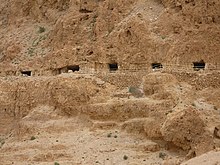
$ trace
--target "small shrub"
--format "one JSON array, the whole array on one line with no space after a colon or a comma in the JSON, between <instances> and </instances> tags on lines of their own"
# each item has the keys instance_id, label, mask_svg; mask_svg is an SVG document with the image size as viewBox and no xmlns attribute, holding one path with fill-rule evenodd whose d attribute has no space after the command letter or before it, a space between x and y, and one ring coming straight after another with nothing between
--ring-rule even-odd
<instances>
[{"instance_id":1,"label":"small shrub","mask_svg":"<svg viewBox=\"0 0 220 165\"><path fill-rule=\"evenodd\" d=\"M195 107L196 106L195 103L190 104Z\"/></svg>"},{"instance_id":2,"label":"small shrub","mask_svg":"<svg viewBox=\"0 0 220 165\"><path fill-rule=\"evenodd\" d=\"M161 36L162 39L165 39L167 37L165 36Z\"/></svg>"},{"instance_id":3,"label":"small shrub","mask_svg":"<svg viewBox=\"0 0 220 165\"><path fill-rule=\"evenodd\" d=\"M117 135L115 135L114 138L117 138Z\"/></svg>"},{"instance_id":4,"label":"small shrub","mask_svg":"<svg viewBox=\"0 0 220 165\"><path fill-rule=\"evenodd\" d=\"M112 133L110 133L106 136L108 137L111 137Z\"/></svg>"},{"instance_id":5,"label":"small shrub","mask_svg":"<svg viewBox=\"0 0 220 165\"><path fill-rule=\"evenodd\" d=\"M46 31L46 29L45 28L40 26L38 30L38 33L42 33Z\"/></svg>"},{"instance_id":6,"label":"small shrub","mask_svg":"<svg viewBox=\"0 0 220 165\"><path fill-rule=\"evenodd\" d=\"M170 113L172 113L172 110L169 110L169 111L164 114L167 115Z\"/></svg>"},{"instance_id":7,"label":"small shrub","mask_svg":"<svg viewBox=\"0 0 220 165\"><path fill-rule=\"evenodd\" d=\"M55 162L54 165L61 165L57 162Z\"/></svg>"},{"instance_id":8,"label":"small shrub","mask_svg":"<svg viewBox=\"0 0 220 165\"><path fill-rule=\"evenodd\" d=\"M126 156L125 154L123 157L124 160L127 160L128 158L127 154Z\"/></svg>"},{"instance_id":9,"label":"small shrub","mask_svg":"<svg viewBox=\"0 0 220 165\"><path fill-rule=\"evenodd\" d=\"M42 35L42 36L35 38L32 43L32 46L35 47L39 45L39 43L47 38L47 35Z\"/></svg>"},{"instance_id":10,"label":"small shrub","mask_svg":"<svg viewBox=\"0 0 220 165\"><path fill-rule=\"evenodd\" d=\"M39 42L39 38L35 38L32 43L32 46L35 47L39 44L40 40Z\"/></svg>"},{"instance_id":11,"label":"small shrub","mask_svg":"<svg viewBox=\"0 0 220 165\"><path fill-rule=\"evenodd\" d=\"M218 110L219 109L215 106L214 105L214 110Z\"/></svg>"},{"instance_id":12,"label":"small shrub","mask_svg":"<svg viewBox=\"0 0 220 165\"><path fill-rule=\"evenodd\" d=\"M28 54L31 56L35 55L34 54L34 48L30 47L32 48L28 48Z\"/></svg>"},{"instance_id":13,"label":"small shrub","mask_svg":"<svg viewBox=\"0 0 220 165\"><path fill-rule=\"evenodd\" d=\"M0 149L5 143L4 139L1 139L0 137Z\"/></svg>"},{"instance_id":14,"label":"small shrub","mask_svg":"<svg viewBox=\"0 0 220 165\"><path fill-rule=\"evenodd\" d=\"M159 158L165 159L166 155L166 153L160 152L159 154Z\"/></svg>"},{"instance_id":15,"label":"small shrub","mask_svg":"<svg viewBox=\"0 0 220 165\"><path fill-rule=\"evenodd\" d=\"M36 138L37 137L33 136L29 139L31 140L35 140Z\"/></svg>"}]
</instances>

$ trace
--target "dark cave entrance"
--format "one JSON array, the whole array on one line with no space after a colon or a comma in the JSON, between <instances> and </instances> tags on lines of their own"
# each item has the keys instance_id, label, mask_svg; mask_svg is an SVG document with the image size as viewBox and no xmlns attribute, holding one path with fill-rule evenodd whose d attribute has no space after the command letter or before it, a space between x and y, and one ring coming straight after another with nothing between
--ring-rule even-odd
<instances>
[{"instance_id":1,"label":"dark cave entrance","mask_svg":"<svg viewBox=\"0 0 220 165\"><path fill-rule=\"evenodd\" d=\"M73 72L80 71L80 66L78 65L70 65L72 66L67 66L67 70L71 70Z\"/></svg>"},{"instance_id":2,"label":"dark cave entrance","mask_svg":"<svg viewBox=\"0 0 220 165\"><path fill-rule=\"evenodd\" d=\"M196 71L200 70L204 70L205 69L205 65L206 65L204 61L202 60L198 62L193 62L193 69Z\"/></svg>"},{"instance_id":3,"label":"dark cave entrance","mask_svg":"<svg viewBox=\"0 0 220 165\"><path fill-rule=\"evenodd\" d=\"M164 66L160 63L153 63L151 65L153 70L154 69L162 69L163 67Z\"/></svg>"},{"instance_id":4,"label":"dark cave entrance","mask_svg":"<svg viewBox=\"0 0 220 165\"><path fill-rule=\"evenodd\" d=\"M116 63L111 63L107 64L109 65L109 70L112 71L117 71L118 69L118 64Z\"/></svg>"},{"instance_id":5,"label":"dark cave entrance","mask_svg":"<svg viewBox=\"0 0 220 165\"><path fill-rule=\"evenodd\" d=\"M32 72L30 71L21 71L21 74L25 76L31 76L32 74Z\"/></svg>"}]
</instances>

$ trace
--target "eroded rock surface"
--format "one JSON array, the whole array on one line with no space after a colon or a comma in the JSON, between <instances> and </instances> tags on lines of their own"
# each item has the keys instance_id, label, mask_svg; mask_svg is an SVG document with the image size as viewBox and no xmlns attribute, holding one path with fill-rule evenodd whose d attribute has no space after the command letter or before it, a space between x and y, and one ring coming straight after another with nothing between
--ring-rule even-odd
<instances>
[{"instance_id":1,"label":"eroded rock surface","mask_svg":"<svg viewBox=\"0 0 220 165\"><path fill-rule=\"evenodd\" d=\"M194 164L202 164L200 160L210 159L209 163L218 164L218 152L210 150L220 148L219 132L220 118L220 62L220 37L219 33L220 27L220 2L216 0L90 0L39 0L35 1L27 0L14 0L6 1L0 0L0 130L0 162L5 165L12 164L53 164L57 161L61 164L173 164L189 163ZM200 157L188 161L187 160L196 156Z\"/></svg>"}]
</instances>

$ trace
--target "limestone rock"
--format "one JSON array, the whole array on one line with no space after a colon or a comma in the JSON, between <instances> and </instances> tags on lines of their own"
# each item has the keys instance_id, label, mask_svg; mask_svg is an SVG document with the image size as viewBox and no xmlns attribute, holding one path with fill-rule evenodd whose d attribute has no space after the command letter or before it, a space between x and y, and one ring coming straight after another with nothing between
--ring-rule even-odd
<instances>
[{"instance_id":1,"label":"limestone rock","mask_svg":"<svg viewBox=\"0 0 220 165\"><path fill-rule=\"evenodd\" d=\"M197 155L201 155L201 154L211 150L214 148L214 144L212 136L209 132L207 132L205 128L206 126L203 120L202 120L198 111L193 109L184 109L177 112L174 112L169 115L167 119L163 125L161 129L162 135L166 141L167 141L171 142L185 150L194 150L196 154Z\"/></svg>"}]
</instances>

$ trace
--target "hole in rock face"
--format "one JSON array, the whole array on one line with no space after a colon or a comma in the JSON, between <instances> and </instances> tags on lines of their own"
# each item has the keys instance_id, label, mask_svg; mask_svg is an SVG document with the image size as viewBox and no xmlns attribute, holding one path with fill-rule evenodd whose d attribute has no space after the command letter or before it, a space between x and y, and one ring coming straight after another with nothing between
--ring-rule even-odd
<instances>
[{"instance_id":1,"label":"hole in rock face","mask_svg":"<svg viewBox=\"0 0 220 165\"><path fill-rule=\"evenodd\" d=\"M131 36L132 35L130 30L127 30L126 33L127 36Z\"/></svg>"},{"instance_id":2,"label":"hole in rock face","mask_svg":"<svg viewBox=\"0 0 220 165\"><path fill-rule=\"evenodd\" d=\"M91 55L95 52L91 51L87 54Z\"/></svg>"},{"instance_id":3,"label":"hole in rock face","mask_svg":"<svg viewBox=\"0 0 220 165\"><path fill-rule=\"evenodd\" d=\"M21 74L25 76L31 76L32 72L30 71L21 71Z\"/></svg>"},{"instance_id":4,"label":"hole in rock face","mask_svg":"<svg viewBox=\"0 0 220 165\"><path fill-rule=\"evenodd\" d=\"M72 72L79 71L80 70L80 66L78 65L74 65L70 66L67 66L67 70L69 70L74 71Z\"/></svg>"},{"instance_id":5,"label":"hole in rock face","mask_svg":"<svg viewBox=\"0 0 220 165\"><path fill-rule=\"evenodd\" d=\"M193 62L193 67L195 71L196 71L200 70L205 69L205 62L202 60L198 62Z\"/></svg>"},{"instance_id":6,"label":"hole in rock face","mask_svg":"<svg viewBox=\"0 0 220 165\"><path fill-rule=\"evenodd\" d=\"M108 64L109 66L109 70L112 71L117 71L118 69L118 64L116 63L112 63Z\"/></svg>"},{"instance_id":7,"label":"hole in rock face","mask_svg":"<svg viewBox=\"0 0 220 165\"><path fill-rule=\"evenodd\" d=\"M162 69L163 67L164 66L160 63L153 63L151 65L153 70L154 69Z\"/></svg>"},{"instance_id":8,"label":"hole in rock face","mask_svg":"<svg viewBox=\"0 0 220 165\"><path fill-rule=\"evenodd\" d=\"M80 9L79 12L82 13L91 13L93 11L85 9Z\"/></svg>"},{"instance_id":9,"label":"hole in rock face","mask_svg":"<svg viewBox=\"0 0 220 165\"><path fill-rule=\"evenodd\" d=\"M64 73L68 73L69 71L72 72L80 71L80 66L78 65L68 65L70 66L61 67L63 68L58 68L53 71L55 75L58 75Z\"/></svg>"}]
</instances>

